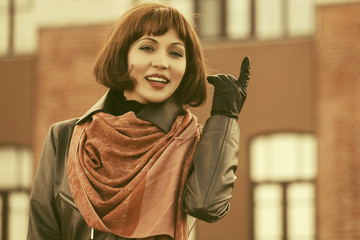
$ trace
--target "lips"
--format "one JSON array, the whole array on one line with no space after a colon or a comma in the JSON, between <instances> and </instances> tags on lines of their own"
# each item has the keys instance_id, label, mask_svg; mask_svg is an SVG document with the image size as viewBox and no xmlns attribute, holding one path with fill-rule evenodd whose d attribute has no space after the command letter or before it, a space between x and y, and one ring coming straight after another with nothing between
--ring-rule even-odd
<instances>
[{"instance_id":1,"label":"lips","mask_svg":"<svg viewBox=\"0 0 360 240\"><path fill-rule=\"evenodd\" d=\"M165 75L157 74L154 74L150 75L145 77L145 78L152 87L156 89L161 89L165 87L168 82L169 84L169 80Z\"/></svg>"}]
</instances>

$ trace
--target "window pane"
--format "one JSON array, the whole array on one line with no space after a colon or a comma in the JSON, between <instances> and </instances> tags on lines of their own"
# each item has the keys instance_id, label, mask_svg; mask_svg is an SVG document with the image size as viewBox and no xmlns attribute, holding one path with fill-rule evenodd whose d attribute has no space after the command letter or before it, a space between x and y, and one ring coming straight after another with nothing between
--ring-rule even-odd
<instances>
[{"instance_id":1,"label":"window pane","mask_svg":"<svg viewBox=\"0 0 360 240\"><path fill-rule=\"evenodd\" d=\"M228 0L227 3L227 34L229 38L237 38L248 37L250 32L250 1L248 0Z\"/></svg>"},{"instance_id":2,"label":"window pane","mask_svg":"<svg viewBox=\"0 0 360 240\"><path fill-rule=\"evenodd\" d=\"M14 42L14 48L15 54L20 55L27 54L31 54L35 53L36 49L37 41L37 34L36 29L35 18L32 13L28 12L24 12L26 13L20 13L15 16Z\"/></svg>"},{"instance_id":3,"label":"window pane","mask_svg":"<svg viewBox=\"0 0 360 240\"><path fill-rule=\"evenodd\" d=\"M260 181L268 179L267 170L268 168L268 172L271 165L271 162L265 160L268 158L266 154L266 138L264 137L257 137L257 138L253 140L250 147L251 163L251 175L253 180L257 182Z\"/></svg>"},{"instance_id":4,"label":"window pane","mask_svg":"<svg viewBox=\"0 0 360 240\"><path fill-rule=\"evenodd\" d=\"M199 0L200 2L200 26L199 26L202 38L203 37L216 37L220 35L220 27L221 21L220 16L221 2L218 0Z\"/></svg>"},{"instance_id":5,"label":"window pane","mask_svg":"<svg viewBox=\"0 0 360 240\"><path fill-rule=\"evenodd\" d=\"M314 200L315 196L315 190L313 184L307 183L302 183L300 184L293 184L289 186L288 193L288 232L290 240L305 239L312 239L315 234L315 204Z\"/></svg>"},{"instance_id":6,"label":"window pane","mask_svg":"<svg viewBox=\"0 0 360 240\"><path fill-rule=\"evenodd\" d=\"M27 234L28 222L28 208L29 196L25 193L15 193L17 194L12 194L10 195L9 204L10 204L9 209L9 229L9 239L26 239Z\"/></svg>"},{"instance_id":7,"label":"window pane","mask_svg":"<svg viewBox=\"0 0 360 240\"><path fill-rule=\"evenodd\" d=\"M9 41L9 22L8 15L6 14L0 14L0 52L0 56L2 55L6 55L8 50Z\"/></svg>"},{"instance_id":8,"label":"window pane","mask_svg":"<svg viewBox=\"0 0 360 240\"><path fill-rule=\"evenodd\" d=\"M32 156L30 150L26 148L8 147L2 147L0 150L0 188L6 188L4 189L20 187L29 188L32 182L33 167L33 163Z\"/></svg>"},{"instance_id":9,"label":"window pane","mask_svg":"<svg viewBox=\"0 0 360 240\"><path fill-rule=\"evenodd\" d=\"M287 180L296 178L296 172L297 168L296 164L298 159L296 158L298 140L297 135L282 134L278 134L275 138L274 136L271 142L270 142L272 150L270 154L272 154L271 158L269 158L273 160L272 178L279 180Z\"/></svg>"},{"instance_id":10,"label":"window pane","mask_svg":"<svg viewBox=\"0 0 360 240\"><path fill-rule=\"evenodd\" d=\"M15 4L15 5L17 9L26 7L30 5L30 1L32 0L14 0ZM10 0L6 0L8 1Z\"/></svg>"},{"instance_id":11,"label":"window pane","mask_svg":"<svg viewBox=\"0 0 360 240\"><path fill-rule=\"evenodd\" d=\"M66 26L79 26L97 24L108 24L115 21L129 8L131 7L134 2L133 0L103 0L99 1L93 0L92 1L86 0L35 0L36 4L34 4L34 13L36 16L36 23L39 28L48 28Z\"/></svg>"},{"instance_id":12,"label":"window pane","mask_svg":"<svg viewBox=\"0 0 360 240\"><path fill-rule=\"evenodd\" d=\"M186 17L189 22L193 23L194 3L192 2L195 0L180 0L182 1L174 0L169 0L170 5L178 9Z\"/></svg>"},{"instance_id":13,"label":"window pane","mask_svg":"<svg viewBox=\"0 0 360 240\"><path fill-rule=\"evenodd\" d=\"M313 179L316 174L316 140L313 135L309 134L287 133L281 133L277 134L273 134L261 136L254 139L251 144L250 155L251 153L251 176L254 181L263 181L267 180L280 181L289 181L299 179Z\"/></svg>"},{"instance_id":14,"label":"window pane","mask_svg":"<svg viewBox=\"0 0 360 240\"><path fill-rule=\"evenodd\" d=\"M309 134L305 134L301 136L302 140L298 143L300 144L299 149L299 153L298 162L299 160L298 168L298 172L299 178L306 179L313 179L316 177L317 171L317 145L315 137Z\"/></svg>"},{"instance_id":15,"label":"window pane","mask_svg":"<svg viewBox=\"0 0 360 240\"><path fill-rule=\"evenodd\" d=\"M289 26L289 34L292 36L306 35L313 34L315 26L315 5L314 0L289 0L288 10L289 12L288 16L289 16L288 22Z\"/></svg>"},{"instance_id":16,"label":"window pane","mask_svg":"<svg viewBox=\"0 0 360 240\"><path fill-rule=\"evenodd\" d=\"M255 5L256 13L256 33L257 37L262 38L269 38L278 37L282 35L282 21L281 0L256 0L256 7Z\"/></svg>"},{"instance_id":17,"label":"window pane","mask_svg":"<svg viewBox=\"0 0 360 240\"><path fill-rule=\"evenodd\" d=\"M270 184L266 185L262 185L255 188L254 199L255 204L254 215L254 219L255 237L257 240L268 239L280 240L282 232L282 200L281 193L282 193L280 185Z\"/></svg>"}]
</instances>

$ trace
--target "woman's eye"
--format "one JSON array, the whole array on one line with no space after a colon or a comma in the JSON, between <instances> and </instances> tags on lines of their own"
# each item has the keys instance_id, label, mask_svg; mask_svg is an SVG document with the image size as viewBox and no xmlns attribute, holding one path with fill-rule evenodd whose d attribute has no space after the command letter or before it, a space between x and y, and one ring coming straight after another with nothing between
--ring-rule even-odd
<instances>
[{"instance_id":1,"label":"woman's eye","mask_svg":"<svg viewBox=\"0 0 360 240\"><path fill-rule=\"evenodd\" d=\"M175 57L180 57L178 58L183 57L183 53L179 51L171 51L170 54L171 55Z\"/></svg>"},{"instance_id":2,"label":"woman's eye","mask_svg":"<svg viewBox=\"0 0 360 240\"><path fill-rule=\"evenodd\" d=\"M141 50L148 52L154 51L154 48L151 46L141 46L140 49Z\"/></svg>"}]
</instances>

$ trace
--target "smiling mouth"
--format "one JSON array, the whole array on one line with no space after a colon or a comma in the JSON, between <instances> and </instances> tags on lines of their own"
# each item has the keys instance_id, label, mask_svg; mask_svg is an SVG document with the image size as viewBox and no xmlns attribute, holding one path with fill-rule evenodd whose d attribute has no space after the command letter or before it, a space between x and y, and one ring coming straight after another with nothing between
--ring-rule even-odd
<instances>
[{"instance_id":1,"label":"smiling mouth","mask_svg":"<svg viewBox=\"0 0 360 240\"><path fill-rule=\"evenodd\" d=\"M168 83L169 81L169 80L159 77L145 77L148 81L162 83Z\"/></svg>"}]
</instances>

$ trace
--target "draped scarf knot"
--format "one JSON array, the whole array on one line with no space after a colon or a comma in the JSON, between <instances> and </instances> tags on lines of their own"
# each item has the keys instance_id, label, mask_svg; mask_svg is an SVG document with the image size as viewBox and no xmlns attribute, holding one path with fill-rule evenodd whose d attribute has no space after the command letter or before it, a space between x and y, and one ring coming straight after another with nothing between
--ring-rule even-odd
<instances>
[{"instance_id":1,"label":"draped scarf knot","mask_svg":"<svg viewBox=\"0 0 360 240\"><path fill-rule=\"evenodd\" d=\"M132 111L120 116L115 116L101 112L95 113L91 119L75 127L70 146L67 169L70 188L75 202L88 226L105 232L112 233L125 238L150 239L187 239L187 230L186 215L181 209L181 199L186 180L192 164L195 147L200 137L200 128L197 123L196 117L186 110L185 115L177 117L169 133L165 133L154 124L136 117Z\"/></svg>"}]
</instances>

